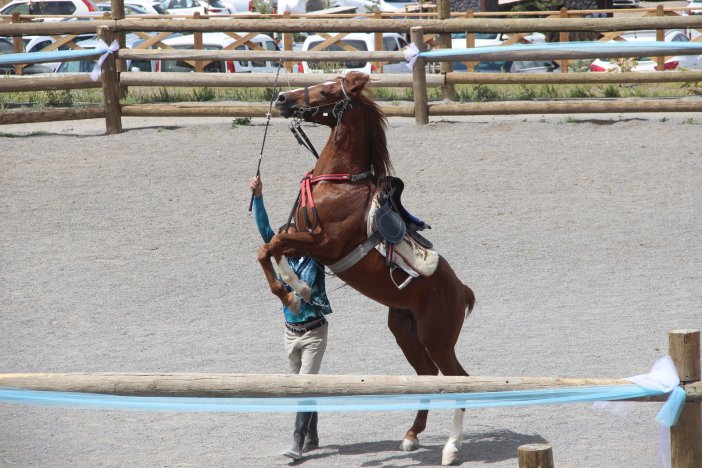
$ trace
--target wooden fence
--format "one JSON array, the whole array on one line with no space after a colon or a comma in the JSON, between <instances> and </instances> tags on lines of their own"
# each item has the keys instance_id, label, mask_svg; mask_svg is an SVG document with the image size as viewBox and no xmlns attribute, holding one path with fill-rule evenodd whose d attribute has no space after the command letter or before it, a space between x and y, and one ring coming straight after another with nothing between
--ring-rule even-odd
<instances>
[{"instance_id":1,"label":"wooden fence","mask_svg":"<svg viewBox=\"0 0 702 468\"><path fill-rule=\"evenodd\" d=\"M0 387L20 388L32 390L93 393L138 396L191 397L266 397L297 396L341 396L379 394L415 394L493 392L581 386L631 385L629 381L620 379L520 377L453 377L449 376L305 375L187 374L71 373L67 374L0 374ZM686 395L686 401L677 423L671 429L671 459L673 468L696 468L702 466L702 386L700 344L700 330L674 330L669 333L669 353L675 365ZM664 401L667 396L636 399L642 401Z\"/></svg>"},{"instance_id":2,"label":"wooden fence","mask_svg":"<svg viewBox=\"0 0 702 468\"><path fill-rule=\"evenodd\" d=\"M121 132L121 116L264 116L268 111L268 105L176 104L120 105L119 99L128 86L148 86L271 87L275 75L221 74L190 73L186 75L174 73L150 73L121 71L120 61L177 59L204 62L219 60L272 60L287 63L310 60L334 61L365 60L379 63L405 61L403 52L316 51L200 50L146 49L160 44L170 33L221 31L228 33L240 44L250 42L250 35L241 36L241 30L253 33L276 31L282 34L284 44L291 44L292 33L305 31L328 32L370 32L380 36L384 32L409 32L420 50L438 34L444 39L454 32L466 32L468 36L481 32L498 32L511 34L507 43L523 40L525 34L536 31L562 34L570 31L593 32L608 40L626 30L656 30L659 35L667 29L702 29L702 16L672 16L659 7L653 16L613 18L584 18L561 14L547 20L529 17L516 19L447 17L443 19L372 18L362 20L346 18L303 19L274 17L266 19L157 19L147 18L101 19L90 21L27 23L16 17L10 22L0 23L0 35L8 36L66 34L74 37L62 40L64 45L78 47L72 42L77 34L97 31L107 43L129 31L149 37L142 48L122 49L105 61L101 82L95 84L83 76L14 77L0 80L0 92L8 92L103 87L104 106L100 108L74 109L14 110L0 112L0 124L91 118L106 118L107 133ZM426 87L441 87L443 97L452 98L455 84L498 83L588 84L601 83L702 82L702 71L655 73L574 73L526 75L452 72L448 63L442 65L442 74L428 74L421 58L411 75L376 75L371 86L414 87L414 106L382 106L387 116L415 117L418 124L427 124L429 116L452 115L630 112L702 112L702 101L665 99L588 101L536 101L463 103L428 103ZM329 77L316 74L286 74L284 82L293 86L313 84ZM577 56L561 52L531 52L530 59L557 58L567 61ZM484 60L525 58L521 55L500 53ZM596 58L598 53L594 51L577 57ZM147 36L146 32L158 32L156 36Z\"/></svg>"}]
</instances>

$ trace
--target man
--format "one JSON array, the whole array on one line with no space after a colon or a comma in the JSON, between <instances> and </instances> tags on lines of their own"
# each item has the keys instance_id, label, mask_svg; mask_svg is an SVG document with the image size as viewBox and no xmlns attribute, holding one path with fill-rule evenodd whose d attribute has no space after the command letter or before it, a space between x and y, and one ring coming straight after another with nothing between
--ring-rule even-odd
<instances>
[{"instance_id":1,"label":"man","mask_svg":"<svg viewBox=\"0 0 702 468\"><path fill-rule=\"evenodd\" d=\"M284 338L285 348L292 372L298 374L315 374L319 372L323 356L327 345L328 325L325 316L332 312L326 293L324 266L320 264L310 257L292 257L287 259L294 272L309 285L312 291L312 296L309 304L300 298L301 306L299 313L294 313L286 307L282 308L285 319L285 333ZM314 412L297 412L292 446L282 454L295 460L302 460L302 453L319 448L319 441L317 427L318 413ZM262 195L263 183L258 175L250 181L250 188L254 195L253 210L259 232L264 242L270 242L274 234L269 222ZM294 232L295 228L292 224L289 231ZM293 290L286 285L288 292ZM285 225L279 231L285 230Z\"/></svg>"}]
</instances>

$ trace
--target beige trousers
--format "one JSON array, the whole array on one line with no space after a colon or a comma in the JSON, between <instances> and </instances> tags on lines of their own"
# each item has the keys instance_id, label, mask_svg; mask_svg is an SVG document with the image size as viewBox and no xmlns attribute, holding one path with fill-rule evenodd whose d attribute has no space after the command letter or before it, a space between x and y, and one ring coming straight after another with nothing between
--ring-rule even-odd
<instances>
[{"instance_id":1,"label":"beige trousers","mask_svg":"<svg viewBox=\"0 0 702 468\"><path fill-rule=\"evenodd\" d=\"M296 334L285 328L285 347L292 373L297 374L315 374L319 373L323 356L327 345L328 327L328 322L313 330L307 332L302 335Z\"/></svg>"}]
</instances>

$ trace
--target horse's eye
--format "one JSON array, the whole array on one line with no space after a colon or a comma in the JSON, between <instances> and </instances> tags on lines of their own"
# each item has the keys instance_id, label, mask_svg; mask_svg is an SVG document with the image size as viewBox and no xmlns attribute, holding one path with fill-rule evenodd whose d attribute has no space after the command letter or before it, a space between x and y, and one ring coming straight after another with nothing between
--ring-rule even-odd
<instances>
[{"instance_id":1,"label":"horse's eye","mask_svg":"<svg viewBox=\"0 0 702 468\"><path fill-rule=\"evenodd\" d=\"M330 95L331 94L327 91L324 90L320 91L320 94L324 97L329 97Z\"/></svg>"}]
</instances>

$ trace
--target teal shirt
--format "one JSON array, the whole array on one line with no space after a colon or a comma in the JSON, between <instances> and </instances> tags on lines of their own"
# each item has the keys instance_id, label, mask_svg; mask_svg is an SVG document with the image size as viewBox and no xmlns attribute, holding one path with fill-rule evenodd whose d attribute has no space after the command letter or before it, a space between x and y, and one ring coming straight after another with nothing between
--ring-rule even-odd
<instances>
[{"instance_id":1,"label":"teal shirt","mask_svg":"<svg viewBox=\"0 0 702 468\"><path fill-rule=\"evenodd\" d=\"M296 315L286 307L282 307L286 322L297 323L324 316L332 312L326 293L324 267L310 257L291 257L287 259L294 272L311 287L312 295L310 302L308 303L301 299L301 310ZM264 242L268 243L276 233L271 229L262 196L254 197L253 210L259 232ZM293 291L286 283L286 290Z\"/></svg>"}]
</instances>

